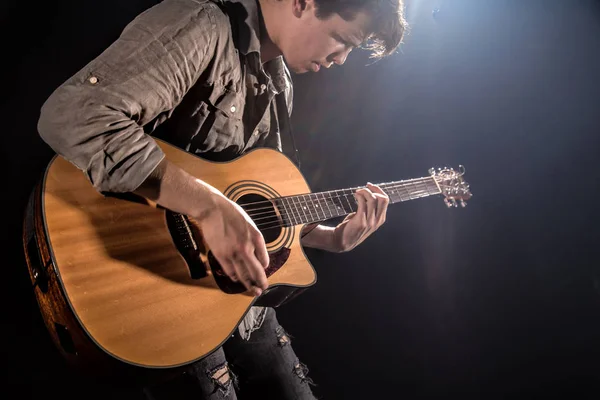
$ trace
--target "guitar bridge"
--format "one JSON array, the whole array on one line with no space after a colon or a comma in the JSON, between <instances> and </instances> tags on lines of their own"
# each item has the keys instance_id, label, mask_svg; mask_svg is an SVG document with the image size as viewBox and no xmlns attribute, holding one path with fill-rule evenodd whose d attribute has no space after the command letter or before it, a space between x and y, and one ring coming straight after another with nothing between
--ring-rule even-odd
<instances>
[{"instance_id":1,"label":"guitar bridge","mask_svg":"<svg viewBox=\"0 0 600 400\"><path fill-rule=\"evenodd\" d=\"M206 268L200 256L200 247L197 242L192 231L191 224L187 216L167 210L165 215L168 228L171 234L174 243L176 247L185 260L190 272L191 279L200 279L208 276Z\"/></svg>"}]
</instances>

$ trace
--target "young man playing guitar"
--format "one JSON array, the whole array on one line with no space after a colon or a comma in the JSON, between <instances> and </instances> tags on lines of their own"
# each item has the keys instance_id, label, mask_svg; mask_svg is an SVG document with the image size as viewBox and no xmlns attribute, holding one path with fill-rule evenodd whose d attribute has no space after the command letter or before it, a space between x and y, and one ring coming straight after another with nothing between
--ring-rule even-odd
<instances>
[{"instance_id":1,"label":"young man playing guitar","mask_svg":"<svg viewBox=\"0 0 600 400\"><path fill-rule=\"evenodd\" d=\"M352 50L368 41L375 56L382 57L391 54L401 42L405 26L402 0L165 0L138 16L109 48L59 87L43 105L39 122L40 135L53 150L80 168L99 192L134 192L167 209L193 217L197 222L207 243L226 274L258 296L268 287L265 272L269 259L263 236L242 208L197 176L192 176L168 160L152 136L156 136L189 152L214 161L229 161L254 148L269 147L282 151L281 139L292 104L292 83L287 67L295 73L316 72L333 64L342 65ZM233 336L219 350L191 365L185 376L174 381L195 386L197 399L273 398L280 399L313 398L304 366L297 359L282 328L278 325L273 308L252 307ZM314 224L306 227L301 244L337 253L352 250L385 222L388 197L379 187L368 185L355 193L358 209L335 228ZM151 398L175 398L168 385L149 390Z\"/></svg>"}]
</instances>

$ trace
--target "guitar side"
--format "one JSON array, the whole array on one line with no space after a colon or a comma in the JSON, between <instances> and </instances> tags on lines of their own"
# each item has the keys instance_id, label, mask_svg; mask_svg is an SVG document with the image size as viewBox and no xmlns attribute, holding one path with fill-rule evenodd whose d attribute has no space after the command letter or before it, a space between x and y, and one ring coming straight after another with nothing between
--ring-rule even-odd
<instances>
[{"instance_id":1,"label":"guitar side","mask_svg":"<svg viewBox=\"0 0 600 400\"><path fill-rule=\"evenodd\" d=\"M245 293L227 294L219 288L209 268L203 277L193 277L189 265L178 249L161 208L117 197L102 196L93 188L82 172L61 157L57 157L49 164L45 177L32 196L24 231L23 242L32 282L38 282L35 292L47 328L64 357L76 366L95 369L102 366L142 369L148 370L180 367L206 356L215 350L232 334L251 305L278 305L316 282L316 276L300 245L300 226L282 228L266 245L272 255L284 249L287 256L284 264L269 276L269 289L258 299ZM249 195L269 198L311 192L302 175L286 156L274 150L258 149L228 163L208 162L157 139L169 160L224 192L234 201ZM46 274L46 283L39 278ZM201 259L206 260L206 248Z\"/></svg>"}]
</instances>

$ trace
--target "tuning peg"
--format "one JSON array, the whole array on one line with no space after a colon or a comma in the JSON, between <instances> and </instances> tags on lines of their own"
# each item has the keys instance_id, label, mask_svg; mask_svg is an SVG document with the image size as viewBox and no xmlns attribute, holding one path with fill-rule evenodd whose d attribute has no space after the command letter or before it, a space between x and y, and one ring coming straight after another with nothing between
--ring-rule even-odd
<instances>
[{"instance_id":1,"label":"tuning peg","mask_svg":"<svg viewBox=\"0 0 600 400\"><path fill-rule=\"evenodd\" d=\"M452 198L451 201L453 206L456 207L457 207L457 203L455 198Z\"/></svg>"},{"instance_id":2,"label":"tuning peg","mask_svg":"<svg viewBox=\"0 0 600 400\"><path fill-rule=\"evenodd\" d=\"M444 201L444 202L448 208L452 207L452 205L448 199L449 198L445 198Z\"/></svg>"},{"instance_id":3,"label":"tuning peg","mask_svg":"<svg viewBox=\"0 0 600 400\"><path fill-rule=\"evenodd\" d=\"M466 207L467 203L463 200L461 198L460 203L462 208Z\"/></svg>"}]
</instances>

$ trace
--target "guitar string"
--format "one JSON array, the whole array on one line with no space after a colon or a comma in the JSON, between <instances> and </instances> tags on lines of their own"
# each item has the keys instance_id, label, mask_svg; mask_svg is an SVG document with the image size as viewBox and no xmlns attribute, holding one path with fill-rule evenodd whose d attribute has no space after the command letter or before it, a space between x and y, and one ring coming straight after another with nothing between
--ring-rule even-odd
<instances>
[{"instance_id":1,"label":"guitar string","mask_svg":"<svg viewBox=\"0 0 600 400\"><path fill-rule=\"evenodd\" d=\"M344 189L340 189L314 193L308 193L295 195L285 196L268 200L264 200L248 203L242 204L245 206L271 202L271 200L281 199L288 198L305 195L307 196L321 194L343 191L349 190L350 191L355 191L362 188L366 188L366 186L357 187ZM391 182L375 184L381 187L383 186L397 188L411 184L417 183L422 184L432 180L432 177L425 177L421 178L417 178L409 180Z\"/></svg>"},{"instance_id":2,"label":"guitar string","mask_svg":"<svg viewBox=\"0 0 600 400\"><path fill-rule=\"evenodd\" d=\"M302 217L307 218L306 206L310 204L306 200L303 205L302 202L296 203L298 204L292 203L292 205L283 205L283 210L279 207L279 214L283 214L284 211L286 216L295 218L293 219L302 221ZM351 209L352 207L347 198L349 196L355 197L353 193L348 193L340 195L329 196L329 198L317 199L320 200L325 200L325 206L328 207L312 208L318 217L320 209L324 216L326 212L332 213L332 208L338 212L340 206L328 200L331 200L345 198ZM277 213L274 207L260 209L268 211L257 212L248 211L248 215L256 222L263 219L277 217ZM428 187L420 190L415 190L408 194L408 199L423 197L422 192L426 195L439 194L438 190L431 193ZM402 201L402 194L398 193L392 193L393 196L398 195ZM308 212L312 218L314 213L309 208ZM336 217L341 215L332 215L326 218ZM340 208L346 212L344 206Z\"/></svg>"},{"instance_id":3,"label":"guitar string","mask_svg":"<svg viewBox=\"0 0 600 400\"><path fill-rule=\"evenodd\" d=\"M298 207L304 207L311 204L317 204L318 207L323 199L325 201L325 205L329 207L328 199L340 198L350 196L354 196L354 192L350 193L342 193L341 195L337 193L333 197L330 193L328 197L323 196L320 199L317 195L316 198L311 198L310 195L300 195L296 196L298 201L297 203L292 200L289 205L285 205L282 200L284 198L275 198L270 200L252 203L253 204L263 203L268 203L270 206L259 208L253 208L246 211L249 216L253 217L265 214L266 213L273 213L274 207L283 206L284 210L291 209L292 214L294 211L294 207L300 216L302 212ZM420 190L414 190L408 194L410 199L410 193L419 193L424 191L428 191L427 185L423 186L423 184L418 184ZM392 193L403 185L397 185L386 188L393 195L402 195L399 193ZM309 199L302 199L298 196L309 196ZM318 193L326 193L339 192L342 190L337 191L323 192ZM251 203L240 205L244 207ZM273 202L280 204L273 206ZM351 189L343 189L347 191Z\"/></svg>"},{"instance_id":4,"label":"guitar string","mask_svg":"<svg viewBox=\"0 0 600 400\"><path fill-rule=\"evenodd\" d=\"M315 200L319 201L323 199L326 199L324 195L328 193L331 199L331 193L336 193L344 191L351 191L351 193L344 193L344 195L353 194L356 190L365 187L358 187L356 188L333 190L324 192L312 193L280 197L261 201L240 204L240 206L245 207L252 205L261 204L265 203L266 207L258 208L253 208L249 211L255 212L254 211L264 210L273 208L273 202L279 201L281 202L285 199L289 199L293 201L293 199L297 199L300 201L304 201L299 197L304 196L308 196L310 201ZM407 186L406 181L402 181L397 183L384 184L380 184L380 186L387 185L384 190L392 191ZM420 182L415 185L423 185L427 186L427 182ZM431 178L420 178L425 181ZM320 194L322 195L321 199L317 196ZM311 198L311 196L315 196L316 198ZM294 202L291 204L295 206Z\"/></svg>"},{"instance_id":5,"label":"guitar string","mask_svg":"<svg viewBox=\"0 0 600 400\"><path fill-rule=\"evenodd\" d=\"M287 226L287 224L279 219L277 214L273 210L270 216L259 218L256 220L270 218L277 218L277 220L257 224L257 228L263 229L268 229ZM305 212L302 214L294 212L294 210L290 210L291 212L286 211L285 216L289 222L298 225L299 223L293 223L298 220L301 223L305 223L302 219L302 217L309 218ZM330 216L326 216L323 210L323 214L325 218L321 219L317 211L317 220L324 220L330 218L342 216L348 213L344 208L344 213L339 214L339 208L334 208L336 215L329 209ZM413 191L414 198L417 198L426 197L433 194L425 190ZM331 198L336 197L341 199L342 196L331 196ZM409 199L412 199L413 197L409 195ZM314 217L310 211L311 218ZM293 217L294 221L291 220L290 216ZM346 194L344 196L348 196L351 194ZM269 226L274 223L276 225Z\"/></svg>"},{"instance_id":6,"label":"guitar string","mask_svg":"<svg viewBox=\"0 0 600 400\"><path fill-rule=\"evenodd\" d=\"M314 212L318 216L319 212L325 214L327 212L331 213L331 208L336 210L340 209L340 206L327 201L330 200L345 198L349 204L347 197L351 196L353 199L355 194L351 193L341 195L331 196L327 199L324 199L326 208L322 207L317 208L313 206L311 211L310 205L307 200L303 204L299 203L292 206L284 206L283 209L287 216L291 216L295 219L300 219L303 217L307 218L307 212L312 217ZM260 210L267 210L260 212L246 212L252 218L254 222L267 218L277 217L277 213L273 207L267 207ZM414 196L417 198L422 197L420 193L425 193L430 196L432 193L425 189L423 190L413 191L408 197L409 199ZM398 195L401 199L402 195L394 193L391 195ZM341 208L345 211L345 206ZM309 205L309 209L305 208ZM301 210L297 208L301 206ZM280 207L280 215L282 213Z\"/></svg>"},{"instance_id":7,"label":"guitar string","mask_svg":"<svg viewBox=\"0 0 600 400\"><path fill-rule=\"evenodd\" d=\"M308 223L301 220L298 222L293 221L288 218L289 223L282 222L279 218L275 221L265 222L257 225L257 229L258 228L264 231L265 230L284 227L289 226L294 226L299 225L303 223ZM329 216L325 216L325 218L320 218L320 217L316 220L310 222L316 222L321 220L325 220L331 218L339 217L348 214L344 213L342 214L333 215ZM432 194L426 192L424 195L420 195L413 198L414 199L426 197ZM305 214L304 217L308 217Z\"/></svg>"}]
</instances>

